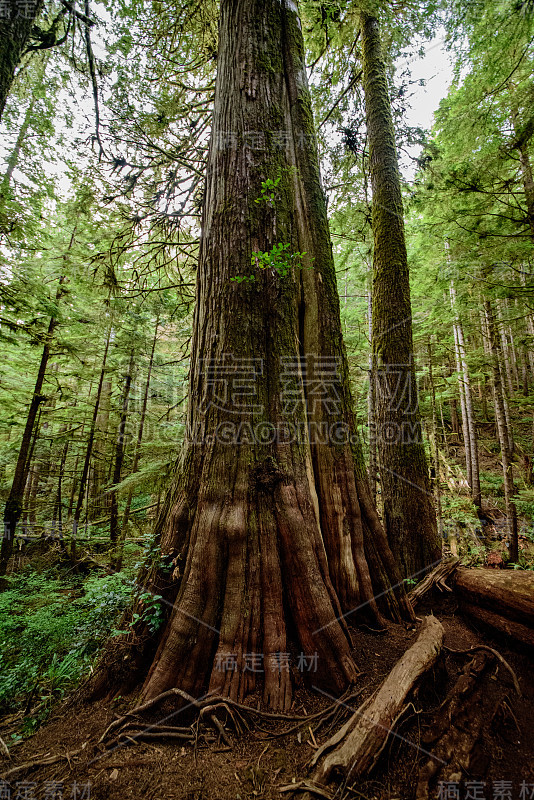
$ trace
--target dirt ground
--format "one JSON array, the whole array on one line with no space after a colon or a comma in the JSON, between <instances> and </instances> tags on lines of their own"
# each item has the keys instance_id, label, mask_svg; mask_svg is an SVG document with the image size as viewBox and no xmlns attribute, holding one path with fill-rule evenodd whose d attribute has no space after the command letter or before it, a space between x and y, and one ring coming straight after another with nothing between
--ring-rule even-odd
<instances>
[{"instance_id":1,"label":"dirt ground","mask_svg":"<svg viewBox=\"0 0 534 800\"><path fill-rule=\"evenodd\" d=\"M297 731L289 720L261 720L253 730L239 736L229 729L231 748L210 727L202 726L196 743L175 741L133 742L106 749L96 742L117 713L117 704L82 705L72 702L59 708L48 724L30 738L12 748L11 757L0 756L0 774L32 760L42 760L51 755L73 754L52 764L24 768L9 777L9 785L0 783L0 798L7 800L128 800L135 797L150 800L241 800L292 797L292 793L280 793L280 788L304 778L313 751L341 725L341 717L330 719L330 726L304 725ZM475 764L459 785L435 785L431 797L473 800L526 800L534 797L534 655L482 633L458 614L454 597L433 595L417 608L418 617L434 612L445 628L445 647L462 651L481 643L497 649L515 671L522 691L521 699L516 695L511 678L503 666L492 668L486 680L483 701L484 724ZM371 777L334 796L367 800L412 800L419 768L427 759L421 741L429 715L440 703L470 657L444 649L437 667L428 675L390 738ZM393 625L386 635L363 628L353 629L354 653L361 672L357 688L361 695L349 705L354 708L376 688L417 636L417 630ZM296 690L292 714L310 714L330 706L332 701L303 687ZM186 725L178 712L168 724ZM259 704L258 698L251 697L246 703Z\"/></svg>"}]
</instances>

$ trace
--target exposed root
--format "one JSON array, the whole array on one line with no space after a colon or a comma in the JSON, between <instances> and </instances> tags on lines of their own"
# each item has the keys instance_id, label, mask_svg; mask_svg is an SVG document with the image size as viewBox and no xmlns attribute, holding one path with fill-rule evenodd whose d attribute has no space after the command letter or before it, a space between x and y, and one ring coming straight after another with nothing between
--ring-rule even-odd
<instances>
[{"instance_id":1,"label":"exposed root","mask_svg":"<svg viewBox=\"0 0 534 800\"><path fill-rule=\"evenodd\" d=\"M301 781L283 786L279 788L280 793L297 792L305 791L314 796L325 798L328 800L333 800L334 794L330 792L324 787L307 780L301 780Z\"/></svg>"},{"instance_id":2,"label":"exposed root","mask_svg":"<svg viewBox=\"0 0 534 800\"><path fill-rule=\"evenodd\" d=\"M406 706L406 698L421 676L435 664L441 648L444 632L441 624L434 616L425 618L417 640L400 659L378 690L363 703L345 725L320 748L313 757L311 764L315 768L312 776L313 783L324 787L334 776L352 782L370 771L376 763ZM305 789L304 798L310 800L313 793Z\"/></svg>"},{"instance_id":3,"label":"exposed root","mask_svg":"<svg viewBox=\"0 0 534 800\"><path fill-rule=\"evenodd\" d=\"M445 646L444 649L455 654L467 654L472 653L478 650L484 650L490 652L508 671L512 678L516 692L521 698L522 694L518 679L513 669L503 656L496 650L486 645L476 645L467 650L455 650Z\"/></svg>"},{"instance_id":4,"label":"exposed root","mask_svg":"<svg viewBox=\"0 0 534 800\"><path fill-rule=\"evenodd\" d=\"M19 773L35 768L35 767L46 766L65 760L70 761L70 759L80 753L80 749L63 754L53 755L27 762L11 768L5 772L0 776L2 779L7 781L11 778Z\"/></svg>"},{"instance_id":5,"label":"exposed root","mask_svg":"<svg viewBox=\"0 0 534 800\"><path fill-rule=\"evenodd\" d=\"M476 745L480 738L483 724L481 678L493 662L493 654L478 651L464 667L461 674L453 688L433 716L423 736L424 745L432 748L432 755L420 769L416 794L416 800L427 800L430 796L430 783L439 776L443 781L453 781L458 779L464 772L468 771Z\"/></svg>"},{"instance_id":6,"label":"exposed root","mask_svg":"<svg viewBox=\"0 0 534 800\"><path fill-rule=\"evenodd\" d=\"M267 734L269 739L283 737L295 732L313 722L317 722L316 731L324 724L333 724L352 710L347 704L354 701L362 692L365 686L356 692L351 692L326 708L314 714L297 716L260 710L217 695L209 695L196 700L182 690L172 689L133 709L110 724L99 739L98 744L104 744L107 750L139 741L174 739L198 742L201 723L205 720L216 730L222 742L228 749L233 747L227 731L228 722L238 735L249 732L255 729ZM141 715L173 697L178 698L194 708L198 714L197 720L190 727L178 727L158 722L150 723L140 719ZM281 732L273 732L260 726L259 721L270 722L290 722L295 723ZM224 722L215 713L221 709L226 715Z\"/></svg>"}]
</instances>

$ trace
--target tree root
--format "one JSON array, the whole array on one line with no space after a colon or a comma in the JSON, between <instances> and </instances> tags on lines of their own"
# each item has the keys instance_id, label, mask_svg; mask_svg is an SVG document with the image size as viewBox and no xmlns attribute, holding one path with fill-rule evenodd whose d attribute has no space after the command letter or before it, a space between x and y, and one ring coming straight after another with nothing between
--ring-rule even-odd
<instances>
[{"instance_id":1,"label":"tree root","mask_svg":"<svg viewBox=\"0 0 534 800\"><path fill-rule=\"evenodd\" d=\"M305 791L312 795L330 800L334 800L334 794L330 792L322 786L320 786L308 780L302 780L279 788L280 793L293 792L300 792Z\"/></svg>"},{"instance_id":2,"label":"tree root","mask_svg":"<svg viewBox=\"0 0 534 800\"><path fill-rule=\"evenodd\" d=\"M137 741L175 739L198 741L199 726L205 719L216 730L222 742L228 747L233 747L225 726L230 722L237 734L248 733L254 728L268 734L270 739L286 736L317 720L317 729L330 721L332 725L336 720L351 710L347 704L355 700L363 691L363 687L356 692L349 692L339 700L315 714L299 716L260 710L218 695L209 695L196 699L180 689L170 689L147 702L133 709L111 723L99 739L98 744L104 744L106 749L110 749ZM179 727L157 722L153 723L144 723L139 717L172 697L178 698L195 709L198 714L197 720L190 727ZM292 722L293 725L281 732L269 732L257 724L261 720L268 722ZM224 724L215 713L221 709L227 714Z\"/></svg>"},{"instance_id":3,"label":"tree root","mask_svg":"<svg viewBox=\"0 0 534 800\"><path fill-rule=\"evenodd\" d=\"M489 648L478 648L472 658L464 667L456 683L433 716L422 738L425 745L432 748L432 755L420 769L416 793L416 800L427 800L430 796L430 783L439 776L442 781L458 781L469 768L477 744L481 736L483 723L482 702L482 676L494 662L494 652Z\"/></svg>"},{"instance_id":4,"label":"tree root","mask_svg":"<svg viewBox=\"0 0 534 800\"><path fill-rule=\"evenodd\" d=\"M417 640L400 659L378 690L365 701L347 723L318 750L312 759L311 766L315 768L311 777L313 784L317 784L323 788L334 776L343 778L345 782L352 781L370 771L376 763L397 721L404 712L407 696L421 676L435 664L441 648L444 632L441 623L432 615L424 620ZM304 798L311 800L313 792L306 788Z\"/></svg>"},{"instance_id":5,"label":"tree root","mask_svg":"<svg viewBox=\"0 0 534 800\"><path fill-rule=\"evenodd\" d=\"M35 767L43 766L47 766L58 762L64 760L70 761L70 758L80 753L80 749L63 754L47 756L33 761L25 762L19 765L13 767L0 775L1 779L7 781L20 772L24 772Z\"/></svg>"},{"instance_id":6,"label":"tree root","mask_svg":"<svg viewBox=\"0 0 534 800\"><path fill-rule=\"evenodd\" d=\"M473 653L478 650L485 650L491 653L508 671L512 678L516 692L521 698L522 694L521 689L516 674L510 665L498 651L486 645L476 645L467 650L456 650L446 646L443 647L449 652L457 654L466 654Z\"/></svg>"}]
</instances>

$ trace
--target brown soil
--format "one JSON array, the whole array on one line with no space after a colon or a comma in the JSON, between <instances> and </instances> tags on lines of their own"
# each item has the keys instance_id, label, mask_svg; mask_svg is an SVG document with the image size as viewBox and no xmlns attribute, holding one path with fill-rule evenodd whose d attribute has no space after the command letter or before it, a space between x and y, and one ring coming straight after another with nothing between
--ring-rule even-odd
<instances>
[{"instance_id":1,"label":"brown soil","mask_svg":"<svg viewBox=\"0 0 534 800\"><path fill-rule=\"evenodd\" d=\"M74 781L78 785L76 797L97 800L127 800L131 798L195 800L237 800L293 796L279 793L279 788L304 777L315 746L307 726L285 736L279 734L291 726L291 722L261 720L254 731L237 737L231 730L232 749L225 748L209 727L202 727L196 747L191 743L162 742L134 744L109 750L95 744L117 712L116 704L64 705L47 724L31 738L12 748L11 761L1 755L0 772L28 761L83 748L80 753L55 764L27 769L11 778L13 800L18 797L51 798L51 780L63 784L63 799L72 798ZM484 687L484 734L477 751L476 765L466 780L487 782L485 790L471 796L493 798L498 781L512 781L512 794L501 797L534 797L534 686L532 654L514 648L508 642L494 640L458 616L454 598L439 595L425 600L417 610L419 616L434 612L445 627L445 646L460 651L482 643L498 649L515 671L522 690L523 698L516 697L511 679L503 667L492 669ZM409 800L414 796L418 770L427 757L417 748L430 712L438 707L469 657L444 650L437 668L426 679L395 731L401 736L391 737L372 776L347 791L343 797ZM364 628L354 629L354 655L361 671L359 678L360 702L376 688L416 637L418 631L394 625L385 635ZM309 714L331 705L332 700L302 687L296 690L292 713ZM338 719L331 728L321 727L315 736L320 745L340 724ZM522 781L532 784L533 794L519 795ZM184 725L179 713L174 716L171 724ZM34 795L21 793L30 781ZM471 795L462 787L459 795L462 799ZM259 698L251 697L247 703L256 705ZM83 796L83 785L91 784ZM439 797L436 786L432 797ZM488 721L496 714L493 726Z\"/></svg>"}]
</instances>

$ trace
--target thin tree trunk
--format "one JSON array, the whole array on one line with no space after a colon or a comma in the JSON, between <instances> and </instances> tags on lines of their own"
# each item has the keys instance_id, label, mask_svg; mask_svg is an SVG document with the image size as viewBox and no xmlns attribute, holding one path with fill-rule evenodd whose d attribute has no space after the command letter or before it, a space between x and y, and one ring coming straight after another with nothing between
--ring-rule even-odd
<instances>
[{"instance_id":1,"label":"thin tree trunk","mask_svg":"<svg viewBox=\"0 0 534 800\"><path fill-rule=\"evenodd\" d=\"M45 399L42 392L52 341L58 322L53 316L50 320L44 339L44 345L35 385L29 408L16 465L12 486L5 506L3 522L3 537L0 552L0 592L7 586L4 578L12 552L16 527L22 512L22 502L30 465L29 456L34 428L41 404ZM64 276L61 276L56 294L56 303L60 299L63 293Z\"/></svg>"},{"instance_id":2,"label":"thin tree trunk","mask_svg":"<svg viewBox=\"0 0 534 800\"><path fill-rule=\"evenodd\" d=\"M527 349L528 356L530 365L531 374L534 380L534 321L531 314L527 312L526 317L527 331L532 343Z\"/></svg>"},{"instance_id":3,"label":"thin tree trunk","mask_svg":"<svg viewBox=\"0 0 534 800\"><path fill-rule=\"evenodd\" d=\"M37 511L36 502L41 470L40 465L37 461L32 468L31 473L32 477L28 499L28 517L30 528L35 531L37 522Z\"/></svg>"},{"instance_id":4,"label":"thin tree trunk","mask_svg":"<svg viewBox=\"0 0 534 800\"><path fill-rule=\"evenodd\" d=\"M454 435L459 436L460 434L460 427L458 413L457 404L457 400L455 397L451 397L449 401L450 412L451 416L451 430Z\"/></svg>"},{"instance_id":5,"label":"thin tree trunk","mask_svg":"<svg viewBox=\"0 0 534 800\"><path fill-rule=\"evenodd\" d=\"M435 481L435 491L436 513L439 537L443 539L443 528L441 498L441 484L439 454L437 414L435 385L433 375L433 357L431 340L429 336L427 344L429 369L429 380L431 397L432 413L432 438Z\"/></svg>"},{"instance_id":6,"label":"thin tree trunk","mask_svg":"<svg viewBox=\"0 0 534 800\"><path fill-rule=\"evenodd\" d=\"M124 379L124 384L121 401L121 412L117 435L115 448L114 469L112 479L112 488L120 483L125 450L126 431L131 384L132 383L134 364L134 350L132 349L129 362L128 370ZM113 545L117 545L119 537L119 521L118 492L113 488L110 492L110 540Z\"/></svg>"},{"instance_id":7,"label":"thin tree trunk","mask_svg":"<svg viewBox=\"0 0 534 800\"><path fill-rule=\"evenodd\" d=\"M422 436L415 375L408 263L405 243L402 200L389 93L377 19L361 11L361 33L363 68L363 78L370 157L370 173L373 196L374 271L373 288L373 361L375 366L377 392L376 415L378 431L378 450L385 523L390 545L404 575L409 576L433 565L441 554L441 544L437 530L435 512Z\"/></svg>"},{"instance_id":8,"label":"thin tree trunk","mask_svg":"<svg viewBox=\"0 0 534 800\"><path fill-rule=\"evenodd\" d=\"M373 367L372 349L369 356L369 380L368 403L369 456L369 478L372 503L376 503L377 491L377 438L375 408L376 399L375 371ZM372 342L372 292L368 291L368 319L369 341Z\"/></svg>"},{"instance_id":9,"label":"thin tree trunk","mask_svg":"<svg viewBox=\"0 0 534 800\"><path fill-rule=\"evenodd\" d=\"M500 338L502 359L499 360L504 370L504 375L509 396L512 397L514 393L513 379L506 333L506 325L503 316L502 304L497 300L495 319Z\"/></svg>"},{"instance_id":10,"label":"thin tree trunk","mask_svg":"<svg viewBox=\"0 0 534 800\"><path fill-rule=\"evenodd\" d=\"M504 403L504 392L498 360L500 355L497 343L497 337L495 317L490 299L484 299L484 306L487 324L488 340L492 358L494 396L495 400L496 422L501 452L503 470L506 511L508 520L510 540L509 555L511 561L517 564L518 556L518 537L516 508L513 501L514 487L512 465L510 460L508 434L506 423Z\"/></svg>"},{"instance_id":11,"label":"thin tree trunk","mask_svg":"<svg viewBox=\"0 0 534 800\"><path fill-rule=\"evenodd\" d=\"M93 413L88 438L82 472L78 489L78 498L72 521L71 558L74 562L76 559L76 542L78 529L83 507L87 481L91 459L97 419L98 415L103 385L106 373L106 365L108 352L111 339L112 326L110 326L106 341Z\"/></svg>"},{"instance_id":12,"label":"thin tree trunk","mask_svg":"<svg viewBox=\"0 0 534 800\"><path fill-rule=\"evenodd\" d=\"M67 438L64 444L59 468L57 492L56 498L57 518L57 523L59 540L63 542L63 507L62 509L63 501L62 497L63 487L63 481L69 445L69 439Z\"/></svg>"},{"instance_id":13,"label":"thin tree trunk","mask_svg":"<svg viewBox=\"0 0 534 800\"><path fill-rule=\"evenodd\" d=\"M106 466L108 432L112 386L112 379L106 379L103 384L96 425L90 481L90 519L98 519L106 515L109 510L109 495L102 490L107 480L107 473Z\"/></svg>"},{"instance_id":14,"label":"thin tree trunk","mask_svg":"<svg viewBox=\"0 0 534 800\"><path fill-rule=\"evenodd\" d=\"M450 454L449 452L449 448L447 435L447 431L444 418L443 405L441 402L439 405L440 410L440 414L442 433L442 439L445 451L446 456L448 459Z\"/></svg>"},{"instance_id":15,"label":"thin tree trunk","mask_svg":"<svg viewBox=\"0 0 534 800\"><path fill-rule=\"evenodd\" d=\"M14 146L6 161L7 165L6 171L0 184L0 198L6 200L10 186L13 173L19 162L21 150L31 124L35 105L38 95L39 90L41 90L47 61L47 57L43 56L37 74L31 97L25 113L23 122L18 132L17 138Z\"/></svg>"},{"instance_id":16,"label":"thin tree trunk","mask_svg":"<svg viewBox=\"0 0 534 800\"><path fill-rule=\"evenodd\" d=\"M470 490L472 490L472 468L471 445L469 434L465 393L465 385L462 379L462 373L458 339L458 327L454 323L453 329L455 345L456 369L458 376L458 386L460 398L461 418L466 464L467 480Z\"/></svg>"},{"instance_id":17,"label":"thin tree trunk","mask_svg":"<svg viewBox=\"0 0 534 800\"><path fill-rule=\"evenodd\" d=\"M155 331L150 354L147 376L143 397L136 443L131 470L131 474L135 474L138 469L145 423L153 364L159 325L159 316L156 321ZM133 495L132 489L130 489L127 496L125 508L122 521L121 533L119 539L116 558L114 567L118 572L122 567L122 562L124 543L127 533L130 512Z\"/></svg>"},{"instance_id":18,"label":"thin tree trunk","mask_svg":"<svg viewBox=\"0 0 534 800\"><path fill-rule=\"evenodd\" d=\"M450 288L452 308L456 315L455 326L455 338L457 349L458 371L461 384L461 392L463 392L465 417L464 434L468 478L474 504L481 509L481 498L479 464L478 445L472 397L472 391L468 365L467 366L466 351L463 330L456 308L456 292L452 281Z\"/></svg>"}]
</instances>

